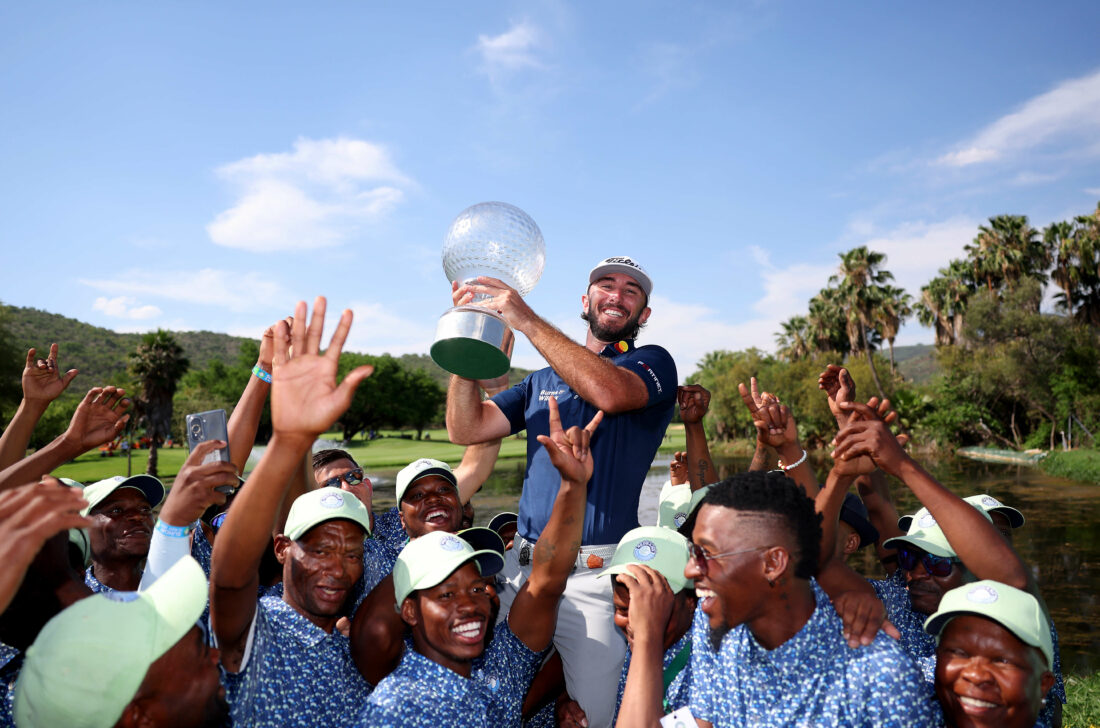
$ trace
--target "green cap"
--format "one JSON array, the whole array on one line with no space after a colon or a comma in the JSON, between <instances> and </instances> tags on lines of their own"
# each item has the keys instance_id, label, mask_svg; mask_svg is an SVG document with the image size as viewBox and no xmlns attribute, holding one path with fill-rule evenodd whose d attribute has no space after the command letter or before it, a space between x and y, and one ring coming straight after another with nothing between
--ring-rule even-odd
<instances>
[{"instance_id":1,"label":"green cap","mask_svg":"<svg viewBox=\"0 0 1100 728\"><path fill-rule=\"evenodd\" d=\"M73 528L68 530L69 542L78 548L82 556L85 567L89 565L91 560L90 544L86 530ZM69 478L58 478L58 480L69 487L76 488L83 490L85 488L84 484Z\"/></svg>"},{"instance_id":2,"label":"green cap","mask_svg":"<svg viewBox=\"0 0 1100 728\"><path fill-rule=\"evenodd\" d=\"M1004 515L1009 521L1010 527L1014 529L1024 525L1025 519L1021 511L1004 504L992 496L985 494L980 494L963 498L969 503L988 513L998 512ZM913 515L904 515L898 518L898 527L907 531L913 519Z\"/></svg>"},{"instance_id":3,"label":"green cap","mask_svg":"<svg viewBox=\"0 0 1100 728\"><path fill-rule=\"evenodd\" d=\"M924 630L938 638L949 621L957 616L974 615L987 618L998 623L1026 644L1038 648L1046 659L1048 669L1053 663L1053 644L1049 622L1036 598L1029 593L992 580L985 580L960 586L945 593L936 612L927 619L924 625Z\"/></svg>"},{"instance_id":4,"label":"green cap","mask_svg":"<svg viewBox=\"0 0 1100 728\"><path fill-rule=\"evenodd\" d=\"M504 567L504 559L498 551L490 549L475 550L473 546L458 535L439 531L434 531L409 541L399 554L393 569L393 579L397 609L413 591L432 587L440 583L461 566L471 560L475 561L482 576L494 575Z\"/></svg>"},{"instance_id":5,"label":"green cap","mask_svg":"<svg viewBox=\"0 0 1100 728\"><path fill-rule=\"evenodd\" d=\"M131 477L115 476L92 483L84 488L83 495L88 505L81 513L85 516L101 502L118 489L123 488L133 488L141 492L152 507L158 506L164 498L165 490L161 480L146 474L140 474Z\"/></svg>"},{"instance_id":6,"label":"green cap","mask_svg":"<svg viewBox=\"0 0 1100 728\"><path fill-rule=\"evenodd\" d=\"M602 571L598 576L627 573L629 564L638 564L648 566L664 576L673 592L677 594L692 583L683 575L689 556L689 545L688 540L674 530L660 526L636 528L626 533L617 546L609 567Z\"/></svg>"},{"instance_id":7,"label":"green cap","mask_svg":"<svg viewBox=\"0 0 1100 728\"><path fill-rule=\"evenodd\" d=\"M950 544L934 517L925 507L912 516L911 523L906 535L889 539L883 543L883 547L896 549L907 543L917 547L932 555L942 557L953 557L957 555L954 549ZM974 506L990 523L991 519L987 512L979 507Z\"/></svg>"},{"instance_id":8,"label":"green cap","mask_svg":"<svg viewBox=\"0 0 1100 728\"><path fill-rule=\"evenodd\" d=\"M15 688L14 717L19 728L108 728L114 726L135 695L150 666L195 626L207 602L207 581L199 564L188 555L176 563L144 592L105 592L77 601L49 621L29 648Z\"/></svg>"},{"instance_id":9,"label":"green cap","mask_svg":"<svg viewBox=\"0 0 1100 728\"><path fill-rule=\"evenodd\" d=\"M690 514L691 508L692 493L690 484L683 484L673 485L669 480L662 488L659 496L657 525L663 527L674 530L679 528L686 520Z\"/></svg>"},{"instance_id":10,"label":"green cap","mask_svg":"<svg viewBox=\"0 0 1100 728\"><path fill-rule=\"evenodd\" d=\"M421 458L408 465L399 472L396 478L396 498L399 505L408 487L421 478L434 475L439 476L449 481L457 489L457 480L450 466L445 462L429 458Z\"/></svg>"},{"instance_id":11,"label":"green cap","mask_svg":"<svg viewBox=\"0 0 1100 728\"><path fill-rule=\"evenodd\" d=\"M340 519L350 520L362 526L368 536L371 532L369 512L357 497L340 489L326 486L308 492L298 497L291 506L284 529L284 535L293 540L297 540L310 529L326 521Z\"/></svg>"}]
</instances>

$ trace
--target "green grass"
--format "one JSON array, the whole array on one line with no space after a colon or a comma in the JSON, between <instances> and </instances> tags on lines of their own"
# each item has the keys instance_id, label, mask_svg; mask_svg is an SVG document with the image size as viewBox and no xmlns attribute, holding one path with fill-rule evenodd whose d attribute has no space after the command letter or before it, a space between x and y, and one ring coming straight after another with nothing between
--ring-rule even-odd
<instances>
[{"instance_id":1,"label":"green grass","mask_svg":"<svg viewBox=\"0 0 1100 728\"><path fill-rule=\"evenodd\" d=\"M419 440L401 438L402 434L416 437L414 432L383 431L383 437L372 441L353 440L348 449L359 464L367 468L399 468L422 456L457 464L461 459L465 447L449 443L445 429L425 431L429 439ZM88 484L107 477L126 474L126 456L102 457L96 450L54 470L52 474L58 477L66 477ZM158 449L158 469L160 478L167 482L174 478L187 458L187 448L175 447ZM526 441L522 432L519 437L504 438L499 458L523 458L526 454ZM685 449L683 425L672 424L660 449L665 452ZM148 450L134 450L132 456L132 473L145 473ZM333 432L322 435L323 439L339 441L340 434Z\"/></svg>"},{"instance_id":2,"label":"green grass","mask_svg":"<svg viewBox=\"0 0 1100 728\"><path fill-rule=\"evenodd\" d=\"M1070 675L1065 677L1068 702L1063 709L1063 728L1095 728L1100 721L1100 672L1087 676L1080 676Z\"/></svg>"},{"instance_id":3,"label":"green grass","mask_svg":"<svg viewBox=\"0 0 1100 728\"><path fill-rule=\"evenodd\" d=\"M1068 451L1052 451L1044 458L1039 463L1042 470L1051 475L1068 478L1089 483L1100 483L1100 451L1081 449Z\"/></svg>"}]
</instances>

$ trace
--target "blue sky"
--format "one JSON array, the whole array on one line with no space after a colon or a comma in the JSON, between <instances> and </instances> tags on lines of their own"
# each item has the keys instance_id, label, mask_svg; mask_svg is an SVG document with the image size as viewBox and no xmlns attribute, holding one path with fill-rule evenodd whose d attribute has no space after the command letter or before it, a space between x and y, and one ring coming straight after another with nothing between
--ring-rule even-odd
<instances>
[{"instance_id":1,"label":"blue sky","mask_svg":"<svg viewBox=\"0 0 1100 728\"><path fill-rule=\"evenodd\" d=\"M578 340L584 336L579 307L588 269L606 255L633 255L654 277L653 315L641 341L666 345L685 378L707 350L773 347L779 322L801 312L835 267L839 251L865 244L888 255L887 267L913 295L996 213L1027 214L1036 227L1093 210L1100 199L1100 3L837 3L761 2L196 3L6 4L0 8L0 160L0 301L37 307L117 330L205 329L255 337L300 299L327 294L331 310L355 309L350 349L375 353L428 352L437 318L451 303L439 251L450 220L471 203L498 199L521 207L537 221L547 242L547 269L528 300L536 311ZM520 366L540 366L541 358L521 337L514 359ZM931 342L931 332L911 323L898 343Z\"/></svg>"}]
</instances>

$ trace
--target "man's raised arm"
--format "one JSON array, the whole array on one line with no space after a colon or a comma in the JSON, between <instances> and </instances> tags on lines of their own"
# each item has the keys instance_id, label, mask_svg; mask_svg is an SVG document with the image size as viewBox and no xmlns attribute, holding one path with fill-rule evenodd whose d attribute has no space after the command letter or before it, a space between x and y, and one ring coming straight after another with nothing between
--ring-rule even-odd
<instances>
[{"instance_id":1,"label":"man's raised arm","mask_svg":"<svg viewBox=\"0 0 1100 728\"><path fill-rule=\"evenodd\" d=\"M239 671L249 627L255 614L259 564L290 481L317 436L325 431L349 407L355 387L373 371L369 366L360 367L349 373L338 386L336 380L338 359L353 319L350 310L344 311L328 348L323 355L319 354L326 303L324 297L317 297L308 330L305 325L307 310L304 301L298 304L290 334L294 355L290 359L286 335L286 322L277 323L273 364L272 403L273 436L259 464L236 498L232 510L249 517L228 518L219 533L213 548L211 576L211 625L218 640L223 665L230 671Z\"/></svg>"}]
</instances>

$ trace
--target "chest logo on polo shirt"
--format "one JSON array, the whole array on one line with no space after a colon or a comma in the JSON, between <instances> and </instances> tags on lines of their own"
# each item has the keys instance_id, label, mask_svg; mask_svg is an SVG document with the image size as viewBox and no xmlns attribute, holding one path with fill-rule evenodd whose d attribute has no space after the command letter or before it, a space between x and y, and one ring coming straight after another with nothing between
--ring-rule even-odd
<instances>
[{"instance_id":1,"label":"chest logo on polo shirt","mask_svg":"<svg viewBox=\"0 0 1100 728\"><path fill-rule=\"evenodd\" d=\"M973 588L966 594L968 601L981 604L990 604L995 602L999 599L999 595L996 590L991 587L986 585L982 585Z\"/></svg>"},{"instance_id":2,"label":"chest logo on polo shirt","mask_svg":"<svg viewBox=\"0 0 1100 728\"><path fill-rule=\"evenodd\" d=\"M565 388L557 390L540 390L539 398L539 402L547 402L552 397L556 399L562 394L566 392Z\"/></svg>"},{"instance_id":3,"label":"chest logo on polo shirt","mask_svg":"<svg viewBox=\"0 0 1100 728\"><path fill-rule=\"evenodd\" d=\"M647 539L641 541L634 547L633 552L634 557L640 561L645 562L651 561L657 554L657 548L654 542Z\"/></svg>"},{"instance_id":4,"label":"chest logo on polo shirt","mask_svg":"<svg viewBox=\"0 0 1100 728\"><path fill-rule=\"evenodd\" d=\"M625 353L629 350L629 346L628 342L624 341L620 341L614 344L614 348L620 353Z\"/></svg>"},{"instance_id":5,"label":"chest logo on polo shirt","mask_svg":"<svg viewBox=\"0 0 1100 728\"><path fill-rule=\"evenodd\" d=\"M321 497L319 502L322 507L329 509L336 509L340 508L344 505L344 501L342 493L328 493Z\"/></svg>"},{"instance_id":6,"label":"chest logo on polo shirt","mask_svg":"<svg viewBox=\"0 0 1100 728\"><path fill-rule=\"evenodd\" d=\"M440 539L440 546L443 550L451 552L461 551L463 547L463 541L453 535L447 535Z\"/></svg>"}]
</instances>

